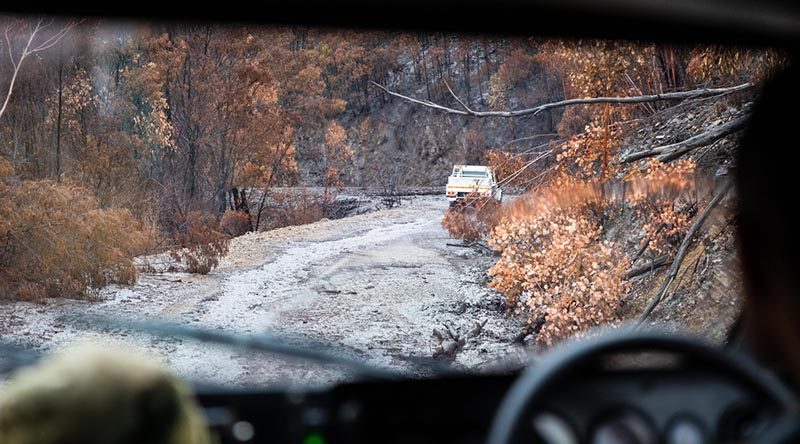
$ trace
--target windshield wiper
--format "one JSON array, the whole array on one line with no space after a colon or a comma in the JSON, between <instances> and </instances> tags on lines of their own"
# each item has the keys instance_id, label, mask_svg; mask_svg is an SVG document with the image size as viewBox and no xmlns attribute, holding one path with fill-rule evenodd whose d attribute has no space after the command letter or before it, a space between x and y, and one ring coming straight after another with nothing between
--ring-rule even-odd
<instances>
[{"instance_id":1,"label":"windshield wiper","mask_svg":"<svg viewBox=\"0 0 800 444\"><path fill-rule=\"evenodd\" d=\"M226 345L245 350L270 353L344 367L362 377L381 380L395 380L405 377L396 371L376 366L348 357L343 353L335 351L331 345L309 341L297 342L281 336L269 334L246 335L220 330L207 329L193 326L159 322L126 320L94 315L66 315L64 320L77 327L86 329L103 328L110 328L136 331L154 335L186 338L208 343Z\"/></svg>"},{"instance_id":2,"label":"windshield wiper","mask_svg":"<svg viewBox=\"0 0 800 444\"><path fill-rule=\"evenodd\" d=\"M18 346L5 343L0 343L0 375L4 375L13 371L20 367L26 366L36 363L41 357L41 353L35 350L23 348Z\"/></svg>"}]
</instances>

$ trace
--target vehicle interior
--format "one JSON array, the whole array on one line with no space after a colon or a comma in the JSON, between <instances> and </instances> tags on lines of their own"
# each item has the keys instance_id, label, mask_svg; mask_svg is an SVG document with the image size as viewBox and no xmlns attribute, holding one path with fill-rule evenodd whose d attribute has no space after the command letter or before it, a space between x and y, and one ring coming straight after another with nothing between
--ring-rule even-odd
<instances>
[{"instance_id":1,"label":"vehicle interior","mask_svg":"<svg viewBox=\"0 0 800 444\"><path fill-rule=\"evenodd\" d=\"M157 321L137 321L101 316L78 316L65 322L90 323L111 332L129 330L248 353L286 357L342 370L349 376L328 386L231 387L188 381L205 423L218 443L485 443L494 444L531 443L598 444L787 443L800 441L800 283L796 269L798 240L792 216L799 212L795 176L798 154L794 130L800 96L800 72L794 62L800 37L800 12L792 2L654 1L600 1L482 2L393 2L386 4L339 2L294 5L255 15L243 7L169 12L158 9L95 11L75 4L39 11L20 9L9 13L100 16L121 19L212 22L259 25L300 25L343 28L497 34L521 36L616 39L678 43L696 43L778 48L790 61L764 84L736 154L732 176L736 197L736 236L745 297L742 311L721 345L693 335L627 322L587 337L566 339L540 353L527 355L527 365L478 374L433 359L414 362L426 377L415 377L357 359L333 346L268 334L237 334L215 329ZM9 344L0 346L0 353L17 369L39 360L42 352ZM144 433L129 443L164 442ZM72 441L12 441L68 444ZM137 427L148 429L151 425L141 420Z\"/></svg>"}]
</instances>

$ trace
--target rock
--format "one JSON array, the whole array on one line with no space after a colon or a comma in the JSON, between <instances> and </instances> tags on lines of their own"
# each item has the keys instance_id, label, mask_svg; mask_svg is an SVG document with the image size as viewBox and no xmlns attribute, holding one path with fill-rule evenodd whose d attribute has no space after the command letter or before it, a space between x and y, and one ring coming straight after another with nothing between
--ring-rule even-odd
<instances>
[{"instance_id":1,"label":"rock","mask_svg":"<svg viewBox=\"0 0 800 444\"><path fill-rule=\"evenodd\" d=\"M524 345L529 346L533 345L534 339L534 335L532 334L527 334L523 339L523 341L522 341Z\"/></svg>"}]
</instances>

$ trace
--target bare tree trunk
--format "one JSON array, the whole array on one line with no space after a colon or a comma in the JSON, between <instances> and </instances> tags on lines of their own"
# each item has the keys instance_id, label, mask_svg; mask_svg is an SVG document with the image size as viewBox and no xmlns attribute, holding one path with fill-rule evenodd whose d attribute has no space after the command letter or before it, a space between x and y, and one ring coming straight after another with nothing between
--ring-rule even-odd
<instances>
[{"instance_id":1,"label":"bare tree trunk","mask_svg":"<svg viewBox=\"0 0 800 444\"><path fill-rule=\"evenodd\" d=\"M488 42L485 36L483 39L483 51L487 83L491 81L491 73L490 66L491 68L490 54L488 48Z\"/></svg>"},{"instance_id":2,"label":"bare tree trunk","mask_svg":"<svg viewBox=\"0 0 800 444\"><path fill-rule=\"evenodd\" d=\"M265 189L259 201L257 212L256 223L254 229L257 232L259 229L261 221L267 195L267 190Z\"/></svg>"},{"instance_id":3,"label":"bare tree trunk","mask_svg":"<svg viewBox=\"0 0 800 444\"><path fill-rule=\"evenodd\" d=\"M235 187L231 188L231 193L233 200L232 210L237 211L244 213L247 217L249 226L248 227L248 231L253 231L253 225L245 190L240 191Z\"/></svg>"},{"instance_id":4,"label":"bare tree trunk","mask_svg":"<svg viewBox=\"0 0 800 444\"><path fill-rule=\"evenodd\" d=\"M464 60L463 62L464 66L463 71L464 69L464 80L466 92L466 104L471 105L471 96L470 73L470 62L469 47L464 56Z\"/></svg>"},{"instance_id":5,"label":"bare tree trunk","mask_svg":"<svg viewBox=\"0 0 800 444\"><path fill-rule=\"evenodd\" d=\"M58 83L58 103L56 129L56 162L55 171L56 181L60 183L61 167L61 130L62 120L63 98L63 67L64 65L62 49L63 51L63 43L59 49L59 60Z\"/></svg>"},{"instance_id":6,"label":"bare tree trunk","mask_svg":"<svg viewBox=\"0 0 800 444\"><path fill-rule=\"evenodd\" d=\"M370 110L369 99L369 82L367 77L365 77L363 81L364 101L364 106L361 111L364 111L369 112Z\"/></svg>"},{"instance_id":7,"label":"bare tree trunk","mask_svg":"<svg viewBox=\"0 0 800 444\"><path fill-rule=\"evenodd\" d=\"M432 95L429 78L428 73L427 61L423 59L423 74L426 87L427 94L428 100L432 100Z\"/></svg>"}]
</instances>

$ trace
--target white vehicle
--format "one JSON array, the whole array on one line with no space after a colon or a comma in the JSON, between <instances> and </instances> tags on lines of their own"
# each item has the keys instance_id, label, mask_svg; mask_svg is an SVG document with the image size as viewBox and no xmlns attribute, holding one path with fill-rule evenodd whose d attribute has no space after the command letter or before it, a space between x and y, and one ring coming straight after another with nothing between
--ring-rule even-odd
<instances>
[{"instance_id":1,"label":"white vehicle","mask_svg":"<svg viewBox=\"0 0 800 444\"><path fill-rule=\"evenodd\" d=\"M446 195L451 206L458 200L463 198L470 193L476 193L488 197L492 197L499 201L502 201L502 191L498 186L492 171L489 167L485 166L463 165L455 165L451 175L449 176L446 188Z\"/></svg>"}]
</instances>

